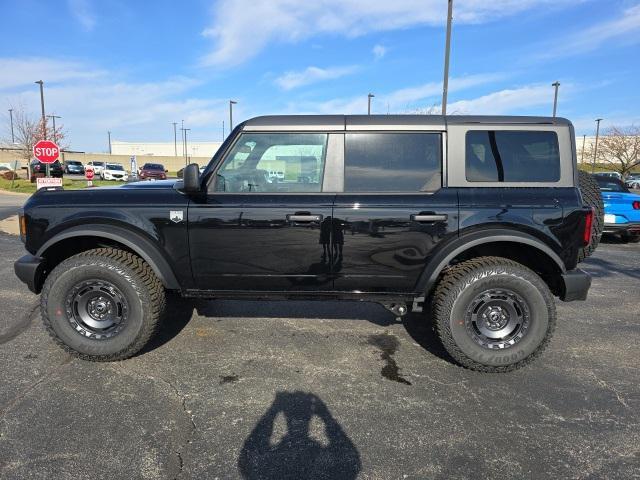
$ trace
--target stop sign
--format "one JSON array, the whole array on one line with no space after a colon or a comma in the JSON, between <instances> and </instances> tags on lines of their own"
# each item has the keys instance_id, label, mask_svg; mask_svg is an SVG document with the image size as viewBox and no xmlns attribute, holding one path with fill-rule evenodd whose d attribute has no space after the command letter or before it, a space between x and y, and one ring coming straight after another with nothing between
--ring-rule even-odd
<instances>
[{"instance_id":1,"label":"stop sign","mask_svg":"<svg viewBox=\"0 0 640 480\"><path fill-rule=\"evenodd\" d=\"M85 171L85 176L87 180L92 180L94 177L94 173L93 169L89 168L88 167Z\"/></svg>"},{"instance_id":2,"label":"stop sign","mask_svg":"<svg viewBox=\"0 0 640 480\"><path fill-rule=\"evenodd\" d=\"M59 148L57 144L51 141L41 140L36 143L33 147L33 153L35 157L42 163L49 164L54 163L58 159L59 155Z\"/></svg>"}]
</instances>

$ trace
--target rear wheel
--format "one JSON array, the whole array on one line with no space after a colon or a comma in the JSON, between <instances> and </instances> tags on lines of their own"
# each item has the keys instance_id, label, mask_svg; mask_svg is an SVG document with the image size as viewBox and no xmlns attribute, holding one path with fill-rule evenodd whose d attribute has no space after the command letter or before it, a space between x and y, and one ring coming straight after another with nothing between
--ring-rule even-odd
<instances>
[{"instance_id":1,"label":"rear wheel","mask_svg":"<svg viewBox=\"0 0 640 480\"><path fill-rule=\"evenodd\" d=\"M527 267L508 259L496 257L480 257L459 264L451 268L441 279L434 294L433 315L437 332L446 350L460 365L474 370L486 372L504 372L517 369L529 363L540 355L549 342L555 328L556 312L553 296L542 279Z\"/></svg>"},{"instance_id":2,"label":"rear wheel","mask_svg":"<svg viewBox=\"0 0 640 480\"><path fill-rule=\"evenodd\" d=\"M585 204L593 208L594 212L593 222L591 236L591 240L588 246L581 248L579 252L579 262L590 256L596 249L601 239L604 226L604 205L599 185L592 175L585 171L579 170L579 187Z\"/></svg>"},{"instance_id":3,"label":"rear wheel","mask_svg":"<svg viewBox=\"0 0 640 480\"><path fill-rule=\"evenodd\" d=\"M87 360L98 361L109 361L120 360L130 357L142 349L158 329L160 316L165 306L165 293L162 285L148 264L132 253L112 248L100 248L80 253L60 263L49 275L44 285L41 297L41 310L44 323L48 331L55 341L69 353Z\"/></svg>"}]
</instances>

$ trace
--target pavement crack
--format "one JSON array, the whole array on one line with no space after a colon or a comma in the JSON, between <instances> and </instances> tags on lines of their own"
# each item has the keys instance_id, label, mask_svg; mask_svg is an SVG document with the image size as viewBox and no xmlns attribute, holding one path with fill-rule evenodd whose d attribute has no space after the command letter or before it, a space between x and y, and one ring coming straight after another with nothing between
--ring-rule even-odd
<instances>
[{"instance_id":1,"label":"pavement crack","mask_svg":"<svg viewBox=\"0 0 640 480\"><path fill-rule=\"evenodd\" d=\"M604 388L610 391L615 395L618 402L626 408L630 408L623 396L620 393L618 389L608 383L604 380L600 378L592 371L590 373L599 385Z\"/></svg>"},{"instance_id":2,"label":"pavement crack","mask_svg":"<svg viewBox=\"0 0 640 480\"><path fill-rule=\"evenodd\" d=\"M39 307L39 302L37 301L32 304L27 313L20 318L15 324L13 324L7 332L0 335L0 345L7 343L14 339L26 331L31 324L34 316Z\"/></svg>"}]
</instances>

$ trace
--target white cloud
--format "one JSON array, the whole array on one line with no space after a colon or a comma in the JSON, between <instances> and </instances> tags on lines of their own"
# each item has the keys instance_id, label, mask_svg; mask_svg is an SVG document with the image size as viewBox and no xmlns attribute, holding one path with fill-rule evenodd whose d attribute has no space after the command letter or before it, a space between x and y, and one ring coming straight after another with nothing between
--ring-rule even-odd
<instances>
[{"instance_id":1,"label":"white cloud","mask_svg":"<svg viewBox=\"0 0 640 480\"><path fill-rule=\"evenodd\" d=\"M547 104L549 105L549 116L551 113L551 108L553 100L553 89L546 84L536 84L513 89L505 89L488 94L469 100L460 100L447 105L448 113L463 114L481 114L494 115L515 113L521 110L536 107ZM570 85L563 85L563 95L566 99L567 93L570 89Z\"/></svg>"},{"instance_id":2,"label":"white cloud","mask_svg":"<svg viewBox=\"0 0 640 480\"><path fill-rule=\"evenodd\" d=\"M384 46L379 44L377 44L373 47L372 52L376 60L378 60L382 58L386 55L388 49Z\"/></svg>"},{"instance_id":3,"label":"white cloud","mask_svg":"<svg viewBox=\"0 0 640 480\"><path fill-rule=\"evenodd\" d=\"M617 41L635 44L640 42L640 3L623 11L621 15L616 18L604 21L565 38L554 41L553 47L549 49L539 57L546 58L555 57L592 51L608 42Z\"/></svg>"},{"instance_id":4,"label":"white cloud","mask_svg":"<svg viewBox=\"0 0 640 480\"><path fill-rule=\"evenodd\" d=\"M104 75L104 71L92 69L78 62L59 60L53 60L48 58L32 57L30 58L0 58L0 71L3 72L0 76L0 89L4 89L32 85L37 80L43 79L48 83L54 83L74 79L89 79Z\"/></svg>"},{"instance_id":5,"label":"white cloud","mask_svg":"<svg viewBox=\"0 0 640 480\"><path fill-rule=\"evenodd\" d=\"M62 122L69 133L71 148L91 151L104 150L106 130L113 131L113 139L132 140L142 138L150 140L173 140L173 121L185 120L185 126L194 129L189 133L192 139L219 140L221 123L226 116L226 99L199 98L188 95L190 90L202 83L198 80L181 76L162 79L155 82L134 82L122 79L117 72L97 71L90 65L62 61L48 60L45 78L45 99L47 112L62 115ZM32 79L40 79L42 59L0 59L0 70L8 72L7 66L18 65L23 73L28 73L27 80L20 81L16 73L12 73L10 78L0 77L0 101L7 105L29 105L34 116L39 113L40 100L38 87L32 83ZM51 80L55 72L59 72L55 80Z\"/></svg>"},{"instance_id":6,"label":"white cloud","mask_svg":"<svg viewBox=\"0 0 640 480\"><path fill-rule=\"evenodd\" d=\"M358 68L356 65L348 66L321 68L313 66L307 67L305 70L296 72L294 71L287 72L281 76L275 79L275 83L281 88L285 90L290 90L302 86L326 80L336 79L355 72Z\"/></svg>"},{"instance_id":7,"label":"white cloud","mask_svg":"<svg viewBox=\"0 0 640 480\"><path fill-rule=\"evenodd\" d=\"M213 40L213 50L202 59L203 65L234 65L242 63L257 54L269 44L275 42L294 43L321 34L329 34L353 37L377 31L388 31L424 25L441 26L446 20L446 2L442 0L367 0L319 0L304 2L292 0L220 0L214 4L211 24L202 34ZM578 0L466 0L455 4L454 16L456 24L480 23L497 20L506 16L535 7L554 6L573 4Z\"/></svg>"},{"instance_id":8,"label":"white cloud","mask_svg":"<svg viewBox=\"0 0 640 480\"><path fill-rule=\"evenodd\" d=\"M69 10L85 31L91 31L95 27L96 19L88 0L67 0Z\"/></svg>"}]
</instances>

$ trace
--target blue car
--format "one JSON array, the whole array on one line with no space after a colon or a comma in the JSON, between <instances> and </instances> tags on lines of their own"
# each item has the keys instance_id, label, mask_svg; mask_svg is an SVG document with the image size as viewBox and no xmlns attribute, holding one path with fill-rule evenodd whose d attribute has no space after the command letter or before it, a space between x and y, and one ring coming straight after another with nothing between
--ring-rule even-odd
<instances>
[{"instance_id":1,"label":"blue car","mask_svg":"<svg viewBox=\"0 0 640 480\"><path fill-rule=\"evenodd\" d=\"M640 195L632 193L629 191L622 181L613 178L595 177L601 189L605 209L603 233L615 234L619 236L624 240L635 242L640 241Z\"/></svg>"}]
</instances>

